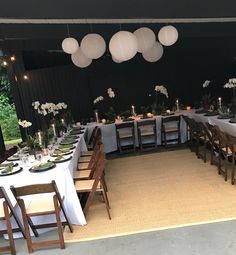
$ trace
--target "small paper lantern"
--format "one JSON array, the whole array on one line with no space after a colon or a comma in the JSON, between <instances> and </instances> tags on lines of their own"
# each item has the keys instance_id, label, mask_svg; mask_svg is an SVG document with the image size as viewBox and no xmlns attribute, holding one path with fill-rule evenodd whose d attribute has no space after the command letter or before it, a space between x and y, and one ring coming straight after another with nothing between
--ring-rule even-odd
<instances>
[{"instance_id":1,"label":"small paper lantern","mask_svg":"<svg viewBox=\"0 0 236 255\"><path fill-rule=\"evenodd\" d=\"M63 51L69 54L72 54L76 52L79 47L79 45L76 39L75 39L71 37L67 37L69 38L65 38L62 42L62 47Z\"/></svg>"},{"instance_id":2,"label":"small paper lantern","mask_svg":"<svg viewBox=\"0 0 236 255\"><path fill-rule=\"evenodd\" d=\"M120 31L113 35L109 43L109 49L113 57L117 60L122 61L126 61L132 58L136 55L138 47L137 39L135 35L133 33L126 31Z\"/></svg>"},{"instance_id":3,"label":"small paper lantern","mask_svg":"<svg viewBox=\"0 0 236 255\"><path fill-rule=\"evenodd\" d=\"M169 25L161 28L158 34L158 38L161 44L165 46L170 46L174 44L178 39L178 32L176 28L173 26Z\"/></svg>"},{"instance_id":4,"label":"small paper lantern","mask_svg":"<svg viewBox=\"0 0 236 255\"><path fill-rule=\"evenodd\" d=\"M152 48L156 40L156 37L154 32L150 29L146 27L144 27L137 29L134 33L135 37L136 36L138 44L138 52L142 53L147 51Z\"/></svg>"},{"instance_id":5,"label":"small paper lantern","mask_svg":"<svg viewBox=\"0 0 236 255\"><path fill-rule=\"evenodd\" d=\"M164 51L163 48L163 46L158 42L157 41L154 45L149 51L142 53L144 59L149 62L155 62L159 60L162 56Z\"/></svg>"},{"instance_id":6,"label":"small paper lantern","mask_svg":"<svg viewBox=\"0 0 236 255\"><path fill-rule=\"evenodd\" d=\"M79 47L78 49L75 53L71 55L71 59L73 63L77 66L81 68L84 68L88 66L92 63L92 59L87 58L83 53Z\"/></svg>"},{"instance_id":7,"label":"small paper lantern","mask_svg":"<svg viewBox=\"0 0 236 255\"><path fill-rule=\"evenodd\" d=\"M91 59L97 59L103 55L106 49L106 45L105 41L102 36L101 36L98 34L88 34L82 39L81 44L81 49L86 57L90 58Z\"/></svg>"}]
</instances>

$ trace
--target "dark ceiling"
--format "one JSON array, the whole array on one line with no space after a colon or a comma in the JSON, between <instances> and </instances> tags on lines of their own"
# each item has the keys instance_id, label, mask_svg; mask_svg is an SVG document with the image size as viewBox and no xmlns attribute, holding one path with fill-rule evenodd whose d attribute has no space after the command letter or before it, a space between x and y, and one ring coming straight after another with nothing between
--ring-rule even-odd
<instances>
[{"instance_id":1,"label":"dark ceiling","mask_svg":"<svg viewBox=\"0 0 236 255\"><path fill-rule=\"evenodd\" d=\"M0 19L24 19L24 23L28 19L129 19L153 19L192 18L235 18L236 21L236 0L210 0L206 1L180 0L176 1L166 0L93 0L43 0L39 1L31 0L0 0ZM61 50L61 42L67 35L67 29L66 24L31 24L30 20L28 24L0 24L0 48L6 51L17 50ZM236 22L222 23L174 23L179 32L179 44L185 39L191 39L222 38L222 40L236 39ZM108 43L111 36L120 29L124 30L133 31L142 26L148 26L157 34L160 28L167 23L159 24L146 24L138 23L136 24L121 24L123 25L115 24L70 24L69 27L71 35L80 41L84 35L92 31L101 34Z\"/></svg>"},{"instance_id":2,"label":"dark ceiling","mask_svg":"<svg viewBox=\"0 0 236 255\"><path fill-rule=\"evenodd\" d=\"M66 0L42 0L38 1L32 0L1 0L0 18L37 19L35 18L42 19L46 18L51 19L78 19L97 18L101 19L128 18L192 18L235 17L236 4L235 0L208 0L204 1L194 0L144 0Z\"/></svg>"}]
</instances>

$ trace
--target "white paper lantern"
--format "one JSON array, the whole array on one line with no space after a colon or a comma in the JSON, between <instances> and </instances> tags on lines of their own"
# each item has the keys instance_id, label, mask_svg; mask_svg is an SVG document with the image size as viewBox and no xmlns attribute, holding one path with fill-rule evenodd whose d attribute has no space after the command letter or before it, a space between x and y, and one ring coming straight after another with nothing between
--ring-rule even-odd
<instances>
[{"instance_id":1,"label":"white paper lantern","mask_svg":"<svg viewBox=\"0 0 236 255\"><path fill-rule=\"evenodd\" d=\"M97 59L103 55L106 49L106 45L105 41L102 36L101 36L98 34L88 34L82 39L81 44L81 49L86 57L90 58L91 59Z\"/></svg>"},{"instance_id":2,"label":"white paper lantern","mask_svg":"<svg viewBox=\"0 0 236 255\"><path fill-rule=\"evenodd\" d=\"M137 29L134 33L135 37L136 36L138 44L138 52L142 53L147 51L152 48L155 43L156 39L155 33L150 29L146 27L144 27Z\"/></svg>"},{"instance_id":3,"label":"white paper lantern","mask_svg":"<svg viewBox=\"0 0 236 255\"><path fill-rule=\"evenodd\" d=\"M114 57L112 55L112 60L116 63L122 63L122 61L118 60Z\"/></svg>"},{"instance_id":4,"label":"white paper lantern","mask_svg":"<svg viewBox=\"0 0 236 255\"><path fill-rule=\"evenodd\" d=\"M114 58L120 61L126 61L132 58L136 55L138 47L137 39L135 35L133 33L126 31L120 31L113 35L109 43L109 49L111 53Z\"/></svg>"},{"instance_id":5,"label":"white paper lantern","mask_svg":"<svg viewBox=\"0 0 236 255\"><path fill-rule=\"evenodd\" d=\"M176 28L173 26L169 25L161 28L158 34L158 38L161 44L165 46L170 46L174 44L178 39L178 32Z\"/></svg>"},{"instance_id":6,"label":"white paper lantern","mask_svg":"<svg viewBox=\"0 0 236 255\"><path fill-rule=\"evenodd\" d=\"M67 37L69 38L65 38L62 42L62 47L63 51L69 54L72 54L76 52L79 46L79 45L76 39L71 37Z\"/></svg>"},{"instance_id":7,"label":"white paper lantern","mask_svg":"<svg viewBox=\"0 0 236 255\"><path fill-rule=\"evenodd\" d=\"M75 53L71 55L71 59L73 63L77 66L81 68L84 68L88 66L92 63L92 59L87 58L83 53L79 47L78 49Z\"/></svg>"},{"instance_id":8,"label":"white paper lantern","mask_svg":"<svg viewBox=\"0 0 236 255\"><path fill-rule=\"evenodd\" d=\"M162 56L164 52L163 47L159 42L156 42L152 48L148 51L144 53L142 53L144 59L149 62L155 62L159 60Z\"/></svg>"}]
</instances>

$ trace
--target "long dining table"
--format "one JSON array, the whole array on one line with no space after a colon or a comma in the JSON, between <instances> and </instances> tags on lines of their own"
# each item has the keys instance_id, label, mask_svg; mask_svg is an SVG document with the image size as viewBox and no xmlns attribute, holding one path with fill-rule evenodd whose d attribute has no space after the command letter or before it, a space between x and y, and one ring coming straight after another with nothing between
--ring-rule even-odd
<instances>
[{"instance_id":1,"label":"long dining table","mask_svg":"<svg viewBox=\"0 0 236 255\"><path fill-rule=\"evenodd\" d=\"M230 124L229 119L218 119L218 116L205 116L205 114L201 114L195 113L195 110L191 110L193 111L187 111L183 113L189 117L190 117L199 122L206 123L208 123L212 125L216 125L223 131L233 136L236 136L236 123L231 123Z\"/></svg>"},{"instance_id":2,"label":"long dining table","mask_svg":"<svg viewBox=\"0 0 236 255\"><path fill-rule=\"evenodd\" d=\"M94 123L87 123L86 127L88 131L88 139L91 135L93 128L98 125L101 129L102 135L102 139L104 146L104 151L107 153L113 152L118 150L116 132L116 123L121 123L119 122L109 124L105 124L93 122ZM152 118L142 119L138 118L134 120L134 124L135 144L137 148L139 145L138 139L138 135L137 122L140 121L145 121L149 120L154 119L156 123L157 133L157 144L161 146L161 128L162 118L168 117L169 116L165 116L157 115ZM185 122L181 117L180 124L181 142L183 143L187 140L186 133L186 124ZM179 111L181 112L176 112L174 116L183 114L183 111ZM153 142L149 140L151 139L145 139L147 140L143 142L146 143ZM176 138L176 134L172 134L172 138ZM125 145L128 145L128 141L127 144ZM168 115L171 116L173 115Z\"/></svg>"},{"instance_id":3,"label":"long dining table","mask_svg":"<svg viewBox=\"0 0 236 255\"><path fill-rule=\"evenodd\" d=\"M16 214L21 218L21 214L19 206L16 203L16 201L10 189L11 184L16 187L27 185L43 183L48 183L55 180L57 186L60 193L63 198L65 208L70 220L72 224L81 225L87 224L82 210L81 205L74 186L73 177L73 172L77 166L78 159L82 151L87 151L87 148L83 133L80 135L71 155L71 159L65 162L56 164L56 167L50 170L42 172L30 172L29 169L34 165L40 163L36 161L32 163L28 163L27 166L22 164L21 161L16 161L14 162L24 169L20 172L12 175L4 176L0 176L0 186L4 187L10 200L15 207ZM46 223L50 222L55 221L55 216L49 216L41 216L33 217L32 220L34 224ZM27 207L32 199L32 196L26 196L24 199L26 207ZM3 229L5 226L5 222L1 221L0 224L0 229ZM15 224L14 219L11 219L14 228ZM42 230L38 232L46 232ZM39 196L45 196L43 195L36 195Z\"/></svg>"}]
</instances>

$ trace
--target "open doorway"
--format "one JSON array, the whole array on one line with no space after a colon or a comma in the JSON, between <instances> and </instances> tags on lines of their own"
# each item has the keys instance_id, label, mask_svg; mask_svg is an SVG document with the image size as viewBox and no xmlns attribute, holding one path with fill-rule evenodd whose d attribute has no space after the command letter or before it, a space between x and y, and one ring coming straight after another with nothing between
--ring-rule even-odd
<instances>
[{"instance_id":1,"label":"open doorway","mask_svg":"<svg viewBox=\"0 0 236 255\"><path fill-rule=\"evenodd\" d=\"M4 63L4 61L1 61L0 64L0 124L5 144L7 150L21 142L21 136L17 118L15 106L13 100L10 89L10 83Z\"/></svg>"}]
</instances>

